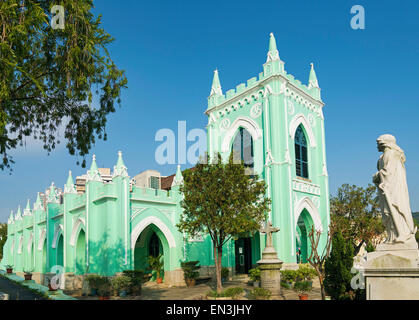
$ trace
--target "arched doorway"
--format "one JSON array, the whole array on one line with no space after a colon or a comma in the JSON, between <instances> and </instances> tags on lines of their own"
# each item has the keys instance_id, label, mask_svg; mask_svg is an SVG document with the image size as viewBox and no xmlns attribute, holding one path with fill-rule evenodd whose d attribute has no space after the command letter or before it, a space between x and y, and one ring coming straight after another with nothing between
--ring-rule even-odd
<instances>
[{"instance_id":1,"label":"arched doorway","mask_svg":"<svg viewBox=\"0 0 419 320\"><path fill-rule=\"evenodd\" d=\"M307 260L311 253L311 245L310 241L308 237L310 231L312 230L313 222L309 213L305 208L299 216L297 223L296 230L296 253L297 263L307 263Z\"/></svg>"},{"instance_id":2,"label":"arched doorway","mask_svg":"<svg viewBox=\"0 0 419 320\"><path fill-rule=\"evenodd\" d=\"M76 269L75 273L78 275L83 274L86 272L86 240L85 231L82 229L80 229L75 248L75 255Z\"/></svg>"},{"instance_id":3,"label":"arched doorway","mask_svg":"<svg viewBox=\"0 0 419 320\"><path fill-rule=\"evenodd\" d=\"M163 257L164 266L164 270L169 270L170 264L170 251L169 244L165 236L161 230L157 226L153 224L149 224L139 235L135 243L134 252L134 270L142 270L147 272L151 272L148 262L148 258L151 256L156 257L161 253Z\"/></svg>"}]
</instances>

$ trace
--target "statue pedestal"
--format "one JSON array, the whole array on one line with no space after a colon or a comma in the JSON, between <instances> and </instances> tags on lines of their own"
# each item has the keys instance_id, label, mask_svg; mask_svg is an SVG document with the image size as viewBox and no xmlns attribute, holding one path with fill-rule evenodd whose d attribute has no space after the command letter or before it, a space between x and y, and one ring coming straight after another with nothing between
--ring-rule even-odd
<instances>
[{"instance_id":1,"label":"statue pedestal","mask_svg":"<svg viewBox=\"0 0 419 320\"><path fill-rule=\"evenodd\" d=\"M411 245L407 246L400 244L385 244L377 246L377 251L367 254L367 260L364 265L364 274L366 281L366 291L367 300L419 300L419 252L417 244L415 250Z\"/></svg>"},{"instance_id":2,"label":"statue pedestal","mask_svg":"<svg viewBox=\"0 0 419 320\"><path fill-rule=\"evenodd\" d=\"M272 297L276 297L280 296L281 290L280 279L281 281L281 275L280 271L283 263L282 261L278 259L276 251L273 247L266 247L262 253L262 259L257 262L261 271L261 287L268 290L272 293Z\"/></svg>"}]
</instances>

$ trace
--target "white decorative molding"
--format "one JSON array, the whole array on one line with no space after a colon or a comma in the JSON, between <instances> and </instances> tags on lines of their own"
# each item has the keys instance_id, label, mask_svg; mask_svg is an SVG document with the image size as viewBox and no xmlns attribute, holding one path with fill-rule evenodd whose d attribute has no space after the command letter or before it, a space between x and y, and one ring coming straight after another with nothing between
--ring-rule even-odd
<instances>
[{"instance_id":1,"label":"white decorative molding","mask_svg":"<svg viewBox=\"0 0 419 320\"><path fill-rule=\"evenodd\" d=\"M30 235L28 242L27 248L27 252L30 253L31 251L31 249L33 241L33 232L31 232Z\"/></svg>"},{"instance_id":2,"label":"white decorative molding","mask_svg":"<svg viewBox=\"0 0 419 320\"><path fill-rule=\"evenodd\" d=\"M233 123L225 135L225 136L222 143L221 150L223 152L228 152L230 147L230 143L233 138L239 127L242 127L248 131L251 135L254 141L259 140L262 136L262 131L259 127L257 123L253 120L247 117L238 117Z\"/></svg>"},{"instance_id":3,"label":"white decorative molding","mask_svg":"<svg viewBox=\"0 0 419 320\"><path fill-rule=\"evenodd\" d=\"M22 253L23 241L23 235L21 235L19 241L18 248L18 252L16 253L20 254Z\"/></svg>"},{"instance_id":4,"label":"white decorative molding","mask_svg":"<svg viewBox=\"0 0 419 320\"><path fill-rule=\"evenodd\" d=\"M295 111L295 108L293 102L290 100L288 100L287 103L287 111L289 115L293 115Z\"/></svg>"},{"instance_id":5,"label":"white decorative molding","mask_svg":"<svg viewBox=\"0 0 419 320\"><path fill-rule=\"evenodd\" d=\"M138 237L144 229L150 225L150 224L154 224L163 233L165 237L168 242L170 248L175 248L176 244L175 239L169 228L158 218L154 216L149 216L137 224L131 233L131 247L133 251L135 248L135 244Z\"/></svg>"},{"instance_id":6,"label":"white decorative molding","mask_svg":"<svg viewBox=\"0 0 419 320\"><path fill-rule=\"evenodd\" d=\"M63 231L63 225L61 224L56 224L55 227L54 235L52 244L52 248L56 249L58 239L61 234Z\"/></svg>"},{"instance_id":7,"label":"white decorative molding","mask_svg":"<svg viewBox=\"0 0 419 320\"><path fill-rule=\"evenodd\" d=\"M255 119L259 117L262 113L262 104L259 102L254 104L250 111L250 116Z\"/></svg>"},{"instance_id":8,"label":"white decorative molding","mask_svg":"<svg viewBox=\"0 0 419 320\"><path fill-rule=\"evenodd\" d=\"M226 118L222 120L219 127L220 127L220 130L228 130L229 126L230 128L230 124L231 124L229 119L227 118Z\"/></svg>"},{"instance_id":9,"label":"white decorative molding","mask_svg":"<svg viewBox=\"0 0 419 320\"><path fill-rule=\"evenodd\" d=\"M323 228L319 212L317 208L314 204L308 197L304 197L304 198L300 200L298 204L296 205L294 210L295 224L297 226L299 216L303 211L305 208L307 211L310 215L313 221L315 229L318 231L322 232Z\"/></svg>"},{"instance_id":10,"label":"white decorative molding","mask_svg":"<svg viewBox=\"0 0 419 320\"><path fill-rule=\"evenodd\" d=\"M69 194L77 194L77 192L74 184L73 184L70 186L67 185L67 183L64 187L64 193Z\"/></svg>"},{"instance_id":11,"label":"white decorative molding","mask_svg":"<svg viewBox=\"0 0 419 320\"><path fill-rule=\"evenodd\" d=\"M308 138L311 147L316 147L316 141L313 130L312 129L309 123L303 114L299 113L291 120L289 127L289 134L292 139L294 139L295 133L299 125L302 124L308 136Z\"/></svg>"},{"instance_id":12,"label":"white decorative molding","mask_svg":"<svg viewBox=\"0 0 419 320\"><path fill-rule=\"evenodd\" d=\"M312 127L315 127L316 125L315 119L313 114L311 112L308 116L308 121Z\"/></svg>"},{"instance_id":13,"label":"white decorative molding","mask_svg":"<svg viewBox=\"0 0 419 320\"><path fill-rule=\"evenodd\" d=\"M70 240L70 244L71 246L75 246L76 240L78 238L78 234L79 234L81 229L82 231L85 227L85 221L84 219L79 217L76 221L73 226L71 235Z\"/></svg>"},{"instance_id":14,"label":"white decorative molding","mask_svg":"<svg viewBox=\"0 0 419 320\"><path fill-rule=\"evenodd\" d=\"M132 209L132 211L130 221L131 221L138 215L147 208L143 207L136 207Z\"/></svg>"},{"instance_id":15,"label":"white decorative molding","mask_svg":"<svg viewBox=\"0 0 419 320\"><path fill-rule=\"evenodd\" d=\"M46 238L46 230L47 229L43 228L40 235L38 245L38 250L42 250L43 248L44 242Z\"/></svg>"},{"instance_id":16,"label":"white decorative molding","mask_svg":"<svg viewBox=\"0 0 419 320\"><path fill-rule=\"evenodd\" d=\"M320 196L321 191L320 186L303 180L297 179L293 179L292 182L293 190L297 191L311 194L315 195Z\"/></svg>"}]
</instances>

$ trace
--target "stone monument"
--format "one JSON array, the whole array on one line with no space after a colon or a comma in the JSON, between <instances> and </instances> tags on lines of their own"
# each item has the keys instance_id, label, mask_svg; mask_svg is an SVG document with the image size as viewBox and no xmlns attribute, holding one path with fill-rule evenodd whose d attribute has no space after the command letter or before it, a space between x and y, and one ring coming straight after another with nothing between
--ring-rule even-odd
<instances>
[{"instance_id":1,"label":"stone monument","mask_svg":"<svg viewBox=\"0 0 419 320\"><path fill-rule=\"evenodd\" d=\"M373 181L377 188L382 219L387 235L386 240L377 246L376 251L367 254L363 267L366 280L367 300L419 299L419 255L418 244L415 238L416 229L414 225L410 207L405 165L406 158L404 152L397 144L394 136L386 134L377 138L377 148L382 154L378 160L377 171L373 177Z\"/></svg>"},{"instance_id":2,"label":"stone monument","mask_svg":"<svg viewBox=\"0 0 419 320\"><path fill-rule=\"evenodd\" d=\"M273 227L271 222L267 220L265 227L260 230L261 233L266 234L266 244L265 248L262 253L262 259L257 262L260 268L261 272L261 287L267 289L271 291L273 297L276 297L280 295L281 286L280 285L280 270L282 266L283 262L277 258L277 253L273 246L272 236L274 232L278 232L280 228Z\"/></svg>"}]
</instances>

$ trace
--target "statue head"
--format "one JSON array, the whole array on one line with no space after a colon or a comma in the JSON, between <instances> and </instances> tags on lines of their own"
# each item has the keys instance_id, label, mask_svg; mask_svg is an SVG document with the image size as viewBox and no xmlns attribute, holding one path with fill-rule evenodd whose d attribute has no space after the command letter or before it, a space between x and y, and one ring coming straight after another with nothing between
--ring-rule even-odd
<instances>
[{"instance_id":1,"label":"statue head","mask_svg":"<svg viewBox=\"0 0 419 320\"><path fill-rule=\"evenodd\" d=\"M393 148L391 147L397 145L396 143L396 139L393 135L389 134L383 134L385 135L381 135L378 139L377 137L377 147L380 152L383 152L386 147Z\"/></svg>"},{"instance_id":2,"label":"statue head","mask_svg":"<svg viewBox=\"0 0 419 320\"><path fill-rule=\"evenodd\" d=\"M405 158L404 151L398 146L396 142L396 138L393 135L389 134L385 134L380 136L377 140L377 147L380 152L384 152L386 148L392 149L393 150L399 152L403 163L406 159Z\"/></svg>"}]
</instances>

